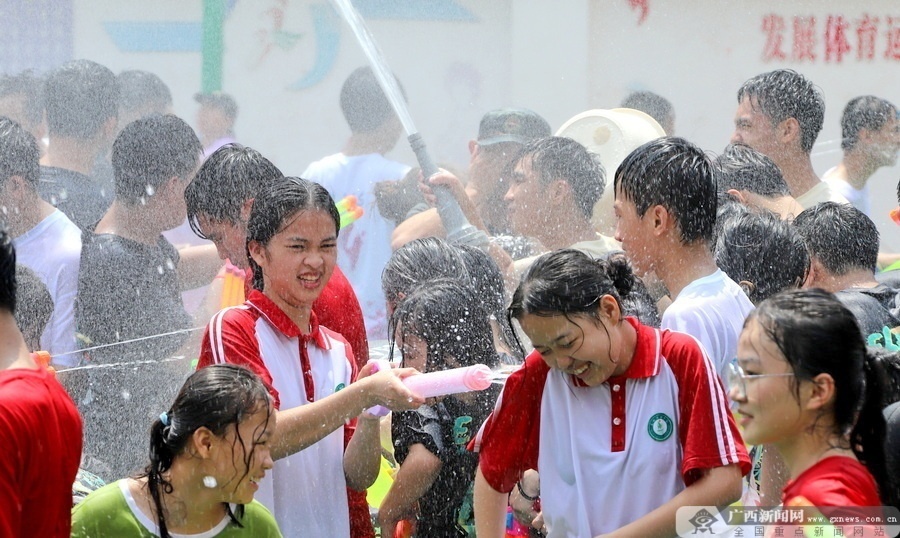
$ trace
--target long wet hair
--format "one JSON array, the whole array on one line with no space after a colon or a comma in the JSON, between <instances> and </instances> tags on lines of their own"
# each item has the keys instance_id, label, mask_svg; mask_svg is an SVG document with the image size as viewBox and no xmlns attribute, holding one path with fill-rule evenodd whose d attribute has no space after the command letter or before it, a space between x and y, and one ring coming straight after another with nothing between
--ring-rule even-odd
<instances>
[{"instance_id":1,"label":"long wet hair","mask_svg":"<svg viewBox=\"0 0 900 538\"><path fill-rule=\"evenodd\" d=\"M324 212L334 220L336 238L340 228L340 216L334 201L326 189L317 183L297 177L286 177L282 178L274 178L257 193L247 225L247 255L253 274L253 288L262 291L264 286L264 276L262 270L250 255L249 245L252 240L264 246L299 212L305 210L319 210Z\"/></svg>"},{"instance_id":2,"label":"long wet hair","mask_svg":"<svg viewBox=\"0 0 900 538\"><path fill-rule=\"evenodd\" d=\"M469 282L469 275L459 250L445 240L434 237L428 237L411 241L394 252L383 270L381 282L385 298L390 305L395 305L414 288L420 283L439 278L450 278L465 282Z\"/></svg>"},{"instance_id":3,"label":"long wet hair","mask_svg":"<svg viewBox=\"0 0 900 538\"><path fill-rule=\"evenodd\" d=\"M471 286L453 279L441 278L420 284L399 302L390 319L391 354L396 344L400 344L402 350L405 339L411 335L421 338L427 346L426 371L438 371L458 367L463 367L481 363L493 368L497 365L498 357L493 344L493 336L485 304ZM447 359L453 359L454 363L448 363Z\"/></svg>"},{"instance_id":4,"label":"long wet hair","mask_svg":"<svg viewBox=\"0 0 900 538\"><path fill-rule=\"evenodd\" d=\"M884 502L889 505L897 502L886 468L884 445L886 427L881 405L883 386L874 363L877 357L866 350L864 338L853 314L831 294L819 289L785 291L775 295L761 303L746 319L745 327L754 320L764 333L777 347L794 374L793 388L795 397L799 399L799 381L810 380L823 373L829 374L834 381L835 391L833 410L834 432L844 439L843 448L850 448L876 479Z\"/></svg>"},{"instance_id":5,"label":"long wet hair","mask_svg":"<svg viewBox=\"0 0 900 538\"><path fill-rule=\"evenodd\" d=\"M166 411L166 423L160 418L153 421L150 433L149 463L141 477L146 477L148 488L156 514L160 538L170 538L162 498L163 493L171 494L173 490L171 482L164 477L176 458L185 453L195 431L204 426L218 437L224 436L232 425L236 431L235 446L244 446L238 427L240 423L262 409L268 412L266 421L254 435L254 440L263 434L271 417L270 397L264 385L258 376L244 367L226 364L216 364L195 371L183 385L170 409ZM233 523L241 527L239 518L243 516L243 505L239 506L236 514L232 512L229 503L223 503L227 513ZM248 473L255 449L255 442L254 448L244 455L245 469L243 478Z\"/></svg>"},{"instance_id":6,"label":"long wet hair","mask_svg":"<svg viewBox=\"0 0 900 538\"><path fill-rule=\"evenodd\" d=\"M621 257L595 260L583 252L572 249L563 249L543 255L536 260L524 275L512 298L507 314L509 320L522 318L526 314L550 317L560 315L573 322L572 316L586 316L599 323L599 301L605 294L613 297L621 310L624 299L630 295L636 279L626 260ZM516 343L522 348L521 341Z\"/></svg>"}]
</instances>

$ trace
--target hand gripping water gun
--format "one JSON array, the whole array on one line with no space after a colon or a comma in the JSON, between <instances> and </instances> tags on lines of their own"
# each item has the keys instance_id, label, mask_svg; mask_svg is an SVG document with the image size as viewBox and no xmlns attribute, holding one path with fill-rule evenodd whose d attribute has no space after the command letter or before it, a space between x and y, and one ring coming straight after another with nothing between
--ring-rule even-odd
<instances>
[{"instance_id":1,"label":"hand gripping water gun","mask_svg":"<svg viewBox=\"0 0 900 538\"><path fill-rule=\"evenodd\" d=\"M412 391L426 398L436 397L453 394L485 390L492 384L493 373L487 365L478 364L470 366L409 376L401 381ZM379 405L377 405L367 410L369 414L380 417L388 414L391 410ZM390 363L382 359L371 361L376 364L373 373L391 368Z\"/></svg>"},{"instance_id":2,"label":"hand gripping water gun","mask_svg":"<svg viewBox=\"0 0 900 538\"><path fill-rule=\"evenodd\" d=\"M340 216L340 229L343 229L359 219L364 213L363 209L359 206L357 197L353 195L348 195L336 203L337 208Z\"/></svg>"}]
</instances>

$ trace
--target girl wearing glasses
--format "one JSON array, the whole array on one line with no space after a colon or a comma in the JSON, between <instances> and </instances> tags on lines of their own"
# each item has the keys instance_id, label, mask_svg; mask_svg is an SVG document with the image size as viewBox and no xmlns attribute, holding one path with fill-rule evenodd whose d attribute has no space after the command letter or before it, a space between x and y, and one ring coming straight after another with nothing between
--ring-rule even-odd
<instances>
[{"instance_id":1,"label":"girl wearing glasses","mask_svg":"<svg viewBox=\"0 0 900 538\"><path fill-rule=\"evenodd\" d=\"M823 507L878 506L894 501L885 464L884 442L885 424L882 414L880 381L871 365L860 330L852 314L831 295L821 290L796 290L779 294L765 301L749 315L739 340L737 364L732 364L729 378L730 396L737 403L745 440L751 444L772 444L780 451L791 477L781 493L784 505L799 504Z\"/></svg>"},{"instance_id":2,"label":"girl wearing glasses","mask_svg":"<svg viewBox=\"0 0 900 538\"><path fill-rule=\"evenodd\" d=\"M516 319L536 350L527 357L524 365L509 377L496 407L474 441L480 453L475 485L475 512L477 536L502 536L507 496L528 469L539 470L542 513L534 524L550 536L596 536L605 532L626 536L675 535L676 509L688 505L722 506L737 500L741 492L741 477L749 468L749 461L713 364L695 339L685 334L652 328L622 314L621 301L630 294L635 278L624 259L594 260L579 251L563 250L542 256L528 270L513 296L508 315Z\"/></svg>"}]
</instances>

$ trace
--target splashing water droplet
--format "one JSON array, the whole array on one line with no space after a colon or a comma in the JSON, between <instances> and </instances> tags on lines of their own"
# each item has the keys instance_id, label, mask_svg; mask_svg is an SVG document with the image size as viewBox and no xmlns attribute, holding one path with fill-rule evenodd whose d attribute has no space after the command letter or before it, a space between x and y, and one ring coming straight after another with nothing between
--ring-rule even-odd
<instances>
[{"instance_id":1,"label":"splashing water droplet","mask_svg":"<svg viewBox=\"0 0 900 538\"><path fill-rule=\"evenodd\" d=\"M151 196L155 194L155 189L152 185L148 184L145 188L145 193L146 191L147 195Z\"/></svg>"}]
</instances>

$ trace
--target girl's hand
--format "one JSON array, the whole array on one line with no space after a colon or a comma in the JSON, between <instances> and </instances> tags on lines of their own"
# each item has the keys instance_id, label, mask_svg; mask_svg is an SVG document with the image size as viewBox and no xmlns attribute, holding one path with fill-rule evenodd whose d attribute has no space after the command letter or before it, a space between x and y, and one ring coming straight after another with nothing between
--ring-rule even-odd
<instances>
[{"instance_id":1,"label":"girl's hand","mask_svg":"<svg viewBox=\"0 0 900 538\"><path fill-rule=\"evenodd\" d=\"M371 373L371 367L367 364L360 372L361 377L365 371L364 379L358 378L358 382L364 384L369 403L368 407L376 405L381 405L393 411L400 411L414 409L425 403L424 398L408 389L403 383L401 379L419 373L413 368L397 368Z\"/></svg>"}]
</instances>

